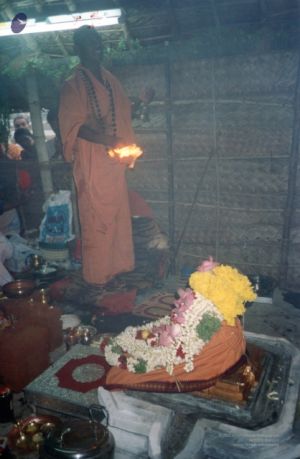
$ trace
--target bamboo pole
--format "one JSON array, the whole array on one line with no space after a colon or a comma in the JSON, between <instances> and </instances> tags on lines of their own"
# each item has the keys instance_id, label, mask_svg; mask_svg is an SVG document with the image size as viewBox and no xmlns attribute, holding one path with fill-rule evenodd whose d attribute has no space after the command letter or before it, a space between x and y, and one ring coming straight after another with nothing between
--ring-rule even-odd
<instances>
[{"instance_id":1,"label":"bamboo pole","mask_svg":"<svg viewBox=\"0 0 300 459\"><path fill-rule=\"evenodd\" d=\"M297 174L299 159L300 128L300 54L298 54L298 66L296 80L294 102L294 116L292 140L288 174L288 187L286 204L284 212L284 222L283 227L281 249L279 273L279 279L280 287L285 287L287 282L288 261L290 245L290 237L296 191L297 179Z\"/></svg>"},{"instance_id":2,"label":"bamboo pole","mask_svg":"<svg viewBox=\"0 0 300 459\"><path fill-rule=\"evenodd\" d=\"M51 171L49 163L49 159L45 141L43 125L41 114L41 110L38 90L35 72L31 72L26 77L26 83L29 107L35 143L38 157L38 161L41 167L40 168L41 179L43 188L44 196L46 199L53 191L53 185Z\"/></svg>"},{"instance_id":3,"label":"bamboo pole","mask_svg":"<svg viewBox=\"0 0 300 459\"><path fill-rule=\"evenodd\" d=\"M166 95L165 115L166 119L166 129L167 151L168 186L168 201L169 241L171 256L169 270L170 274L174 274L176 270L175 263L176 263L174 250L175 246L175 208L174 185L174 168L173 145L172 111L171 77L171 68L169 60L167 60L165 67Z\"/></svg>"}]
</instances>

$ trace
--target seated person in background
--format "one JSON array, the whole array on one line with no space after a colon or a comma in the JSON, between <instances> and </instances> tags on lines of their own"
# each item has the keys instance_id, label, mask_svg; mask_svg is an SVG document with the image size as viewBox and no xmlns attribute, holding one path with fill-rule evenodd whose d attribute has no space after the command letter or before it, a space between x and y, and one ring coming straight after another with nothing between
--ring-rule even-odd
<instances>
[{"instance_id":1,"label":"seated person in background","mask_svg":"<svg viewBox=\"0 0 300 459\"><path fill-rule=\"evenodd\" d=\"M47 121L53 131L55 135L56 136L52 138L46 142L46 145L48 152L49 159L62 159L63 155L62 154L62 146L59 129L58 117L58 113L56 109L50 109L47 114Z\"/></svg>"},{"instance_id":2,"label":"seated person in background","mask_svg":"<svg viewBox=\"0 0 300 459\"><path fill-rule=\"evenodd\" d=\"M9 259L13 254L13 247L7 236L8 236L14 233L20 234L21 226L17 208L20 204L20 200L18 200L17 192L15 183L11 183L8 177L5 181L5 177L1 177L0 190L0 287L13 280L13 278L4 265L5 260Z\"/></svg>"},{"instance_id":3,"label":"seated person in background","mask_svg":"<svg viewBox=\"0 0 300 459\"><path fill-rule=\"evenodd\" d=\"M21 159L26 160L36 160L37 158L37 154L33 135L32 134L28 129L23 128L19 128L15 131L14 135L14 139L16 143L20 145L23 149L22 153L21 154Z\"/></svg>"}]
</instances>

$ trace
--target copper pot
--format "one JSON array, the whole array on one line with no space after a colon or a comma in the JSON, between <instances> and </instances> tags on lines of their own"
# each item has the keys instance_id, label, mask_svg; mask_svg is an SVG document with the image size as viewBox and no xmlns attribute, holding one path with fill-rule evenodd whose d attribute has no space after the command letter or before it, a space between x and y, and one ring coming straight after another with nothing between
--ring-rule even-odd
<instances>
[{"instance_id":1,"label":"copper pot","mask_svg":"<svg viewBox=\"0 0 300 459\"><path fill-rule=\"evenodd\" d=\"M32 295L31 294L34 290L36 286L36 284L34 280L26 279L17 279L19 280L12 281L2 286L2 290L5 296L9 298L22 298L28 296Z\"/></svg>"}]
</instances>

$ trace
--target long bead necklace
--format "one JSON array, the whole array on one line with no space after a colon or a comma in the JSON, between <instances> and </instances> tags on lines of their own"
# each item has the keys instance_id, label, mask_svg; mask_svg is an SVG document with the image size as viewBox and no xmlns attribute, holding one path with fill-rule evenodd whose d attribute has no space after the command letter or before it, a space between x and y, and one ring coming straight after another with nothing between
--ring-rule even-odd
<instances>
[{"instance_id":1,"label":"long bead necklace","mask_svg":"<svg viewBox=\"0 0 300 459\"><path fill-rule=\"evenodd\" d=\"M105 128L105 123L103 118L94 86L89 76L83 69L79 69L80 74L83 80L86 87L89 101L96 118L99 122L102 127ZM109 81L101 76L100 81L105 88L108 94L110 106L113 132L113 136L116 137L117 132L117 128L115 112L115 107L113 93L111 85Z\"/></svg>"}]
</instances>

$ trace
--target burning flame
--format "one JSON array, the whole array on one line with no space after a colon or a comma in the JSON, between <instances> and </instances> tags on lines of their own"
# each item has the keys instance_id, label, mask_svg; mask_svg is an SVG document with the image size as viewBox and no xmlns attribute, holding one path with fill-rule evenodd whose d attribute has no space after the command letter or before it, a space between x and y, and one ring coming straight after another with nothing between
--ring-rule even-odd
<instances>
[{"instance_id":1,"label":"burning flame","mask_svg":"<svg viewBox=\"0 0 300 459\"><path fill-rule=\"evenodd\" d=\"M143 153L143 152L140 147L139 148L136 144L132 144L119 148L109 149L108 153L111 158L125 159L128 164L129 169L130 168L134 168L135 163L136 159L140 157Z\"/></svg>"},{"instance_id":2,"label":"burning flame","mask_svg":"<svg viewBox=\"0 0 300 459\"><path fill-rule=\"evenodd\" d=\"M10 144L8 145L7 154L8 158L14 160L21 160L22 158L21 153L22 155L23 148L18 144Z\"/></svg>"}]
</instances>

